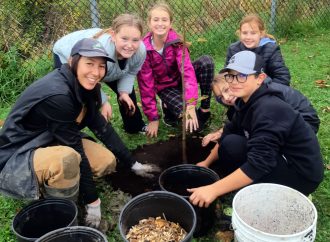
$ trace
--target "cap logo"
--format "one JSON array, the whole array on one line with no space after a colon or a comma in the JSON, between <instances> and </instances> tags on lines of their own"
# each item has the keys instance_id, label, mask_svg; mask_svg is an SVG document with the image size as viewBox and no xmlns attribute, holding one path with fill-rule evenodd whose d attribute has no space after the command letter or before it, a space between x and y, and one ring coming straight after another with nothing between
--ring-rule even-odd
<instances>
[{"instance_id":1,"label":"cap logo","mask_svg":"<svg viewBox=\"0 0 330 242\"><path fill-rule=\"evenodd\" d=\"M102 45L99 43L97 43L93 45L92 48L95 49L102 49Z\"/></svg>"},{"instance_id":2,"label":"cap logo","mask_svg":"<svg viewBox=\"0 0 330 242\"><path fill-rule=\"evenodd\" d=\"M233 64L235 61L235 56L232 56L231 59L230 59L228 64Z\"/></svg>"}]
</instances>

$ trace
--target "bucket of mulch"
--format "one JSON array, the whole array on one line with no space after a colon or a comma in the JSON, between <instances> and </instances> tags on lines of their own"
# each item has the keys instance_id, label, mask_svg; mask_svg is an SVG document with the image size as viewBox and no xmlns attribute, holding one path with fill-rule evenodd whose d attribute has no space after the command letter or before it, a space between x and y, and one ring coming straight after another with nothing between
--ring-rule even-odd
<instances>
[{"instance_id":1,"label":"bucket of mulch","mask_svg":"<svg viewBox=\"0 0 330 242\"><path fill-rule=\"evenodd\" d=\"M90 242L106 242L108 241L105 235L103 234L99 231L95 229L89 227L81 226L75 226L71 227L67 227L58 229L50 232L46 234L39 238L36 242L75 242L79 241Z\"/></svg>"},{"instance_id":2,"label":"bucket of mulch","mask_svg":"<svg viewBox=\"0 0 330 242\"><path fill-rule=\"evenodd\" d=\"M159 241L188 242L192 240L196 224L196 214L191 204L187 200L176 194L164 191L151 191L139 195L135 197L126 204L121 211L119 219L119 228L122 238L127 242Z\"/></svg>"},{"instance_id":3,"label":"bucket of mulch","mask_svg":"<svg viewBox=\"0 0 330 242\"><path fill-rule=\"evenodd\" d=\"M209 168L201 167L191 164L183 164L181 165L173 166L163 171L159 177L159 184L162 190L175 193L188 201L190 194L187 190L187 188L194 188L211 184L219 180L220 179L217 173L210 169ZM196 230L195 228L194 237L198 237L206 235L209 230L214 224L216 204L214 201L210 206L206 208L202 208L197 206L193 206L196 213L197 219Z\"/></svg>"},{"instance_id":4,"label":"bucket of mulch","mask_svg":"<svg viewBox=\"0 0 330 242\"><path fill-rule=\"evenodd\" d=\"M12 230L16 236L18 242L35 241L42 236L47 233L54 230L65 227L77 225L77 221L78 211L77 207L74 202L69 200L63 199L43 199L31 203L18 212L14 218L12 224Z\"/></svg>"}]
</instances>

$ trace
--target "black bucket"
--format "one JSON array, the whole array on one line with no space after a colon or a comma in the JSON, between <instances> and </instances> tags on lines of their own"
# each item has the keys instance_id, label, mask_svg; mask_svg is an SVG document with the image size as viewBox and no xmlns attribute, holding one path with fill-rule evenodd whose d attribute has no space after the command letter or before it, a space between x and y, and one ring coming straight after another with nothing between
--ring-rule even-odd
<instances>
[{"instance_id":1,"label":"black bucket","mask_svg":"<svg viewBox=\"0 0 330 242\"><path fill-rule=\"evenodd\" d=\"M202 167L197 166L192 164L184 164L171 167L167 169L162 172L159 178L159 184L162 190L172 192L177 194L189 201L190 193L185 189L190 188L194 188L211 184L219 180L219 176L212 170L208 168ZM197 222L194 237L199 237L205 235L212 226L213 226L215 217L215 201L207 208L202 208L197 206L193 206L197 217Z\"/></svg>"},{"instance_id":2,"label":"black bucket","mask_svg":"<svg viewBox=\"0 0 330 242\"><path fill-rule=\"evenodd\" d=\"M50 232L46 234L39 238L36 242L75 242L79 241L88 242L108 242L107 238L99 231L95 229L89 227L81 226L75 226L71 227L67 227L58 229Z\"/></svg>"},{"instance_id":3,"label":"black bucket","mask_svg":"<svg viewBox=\"0 0 330 242\"><path fill-rule=\"evenodd\" d=\"M193 235L196 224L196 215L192 206L188 201L176 194L164 191L152 191L145 193L141 194L135 197L128 202L121 211L119 219L119 227L120 233L125 242L129 242L126 239L126 235L131 227L138 224L140 220L145 219L149 217L161 217L165 216L167 220L179 224L187 233L186 238L181 242L188 242L192 240Z\"/></svg>"},{"instance_id":4,"label":"black bucket","mask_svg":"<svg viewBox=\"0 0 330 242\"><path fill-rule=\"evenodd\" d=\"M22 209L14 218L12 224L12 229L17 238L17 240L21 242L34 241L49 232L64 227L77 225L77 219L78 211L77 207L74 202L69 200L63 199L44 199L31 203Z\"/></svg>"}]
</instances>

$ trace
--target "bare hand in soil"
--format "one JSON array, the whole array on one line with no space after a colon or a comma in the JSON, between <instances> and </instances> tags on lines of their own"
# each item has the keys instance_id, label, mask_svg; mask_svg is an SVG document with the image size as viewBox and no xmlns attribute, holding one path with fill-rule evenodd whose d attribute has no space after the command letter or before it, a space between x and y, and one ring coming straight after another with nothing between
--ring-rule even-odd
<instances>
[{"instance_id":1,"label":"bare hand in soil","mask_svg":"<svg viewBox=\"0 0 330 242\"><path fill-rule=\"evenodd\" d=\"M192 133L192 132L197 130L199 126L198 125L198 121L194 105L189 105L191 106L187 106L186 115L186 130L187 130Z\"/></svg>"},{"instance_id":2,"label":"bare hand in soil","mask_svg":"<svg viewBox=\"0 0 330 242\"><path fill-rule=\"evenodd\" d=\"M153 172L154 173L156 173L160 172L160 168L157 166L153 164L142 164L136 161L132 167L132 170L136 175L147 178L153 178L154 176Z\"/></svg>"},{"instance_id":3,"label":"bare hand in soil","mask_svg":"<svg viewBox=\"0 0 330 242\"><path fill-rule=\"evenodd\" d=\"M182 241L185 237L187 233L178 223L174 223L160 217L154 218L150 217L147 219L143 219L139 221L139 223L131 228L125 238L131 242L142 242L149 241L166 242L170 241L173 242L177 242Z\"/></svg>"},{"instance_id":4,"label":"bare hand in soil","mask_svg":"<svg viewBox=\"0 0 330 242\"><path fill-rule=\"evenodd\" d=\"M220 130L213 132L205 136L202 140L202 145L203 147L207 146L210 142L216 142L221 136L223 131L222 127Z\"/></svg>"}]
</instances>

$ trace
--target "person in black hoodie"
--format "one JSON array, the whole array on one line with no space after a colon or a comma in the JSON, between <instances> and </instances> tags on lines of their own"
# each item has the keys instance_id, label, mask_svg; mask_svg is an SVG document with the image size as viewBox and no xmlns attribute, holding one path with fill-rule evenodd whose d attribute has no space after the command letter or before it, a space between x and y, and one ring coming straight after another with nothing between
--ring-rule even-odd
<instances>
[{"instance_id":1,"label":"person in black hoodie","mask_svg":"<svg viewBox=\"0 0 330 242\"><path fill-rule=\"evenodd\" d=\"M317 112L314 108L309 100L300 92L292 87L277 83L273 82L269 77L265 77L264 84L268 87L272 89L280 91L283 95L284 101L291 105L292 108L300 113L305 121L309 124L314 132L317 133L319 128L320 122ZM212 84L213 88L213 91L216 101L227 108L226 115L228 120L231 120L235 112L234 103L237 98L233 96L229 89L229 84L225 80L224 73L216 74ZM217 142L221 137L223 130L222 128L206 135L202 140L202 145L203 147L207 146L210 142ZM202 161L197 163L196 165L205 167L209 167L218 157L217 156L219 145L219 143L216 143L215 147L211 151L210 155L206 159Z\"/></svg>"},{"instance_id":2,"label":"person in black hoodie","mask_svg":"<svg viewBox=\"0 0 330 242\"><path fill-rule=\"evenodd\" d=\"M288 186L307 195L315 191L323 178L323 162L318 141L315 133L299 112L294 110L291 105L285 102L282 92L268 87L264 82L266 76L263 72L264 64L263 58L250 51L241 51L233 56L225 68L221 72L228 72L225 76L231 92L237 99L234 106L235 112L231 121L226 124L219 142L218 161L220 168L225 176L220 180L210 185L187 189L191 192L190 201L195 205L208 207L217 197L251 184L264 182L275 183Z\"/></svg>"},{"instance_id":3,"label":"person in black hoodie","mask_svg":"<svg viewBox=\"0 0 330 242\"><path fill-rule=\"evenodd\" d=\"M16 102L8 116L0 132L0 192L6 195L22 199L38 199L42 197L57 197L75 200L79 194L86 211L85 224L92 227L98 227L101 219L101 208L93 177L99 177L110 173L119 167L129 169L141 176L150 176L154 168L147 164L141 164L134 159L113 128L98 111L101 105L100 82L106 74L107 61L113 61L108 55L100 43L96 40L87 38L79 41L72 48L70 61L32 84L23 92ZM84 138L86 136L80 131L87 126L105 146Z\"/></svg>"}]
</instances>

